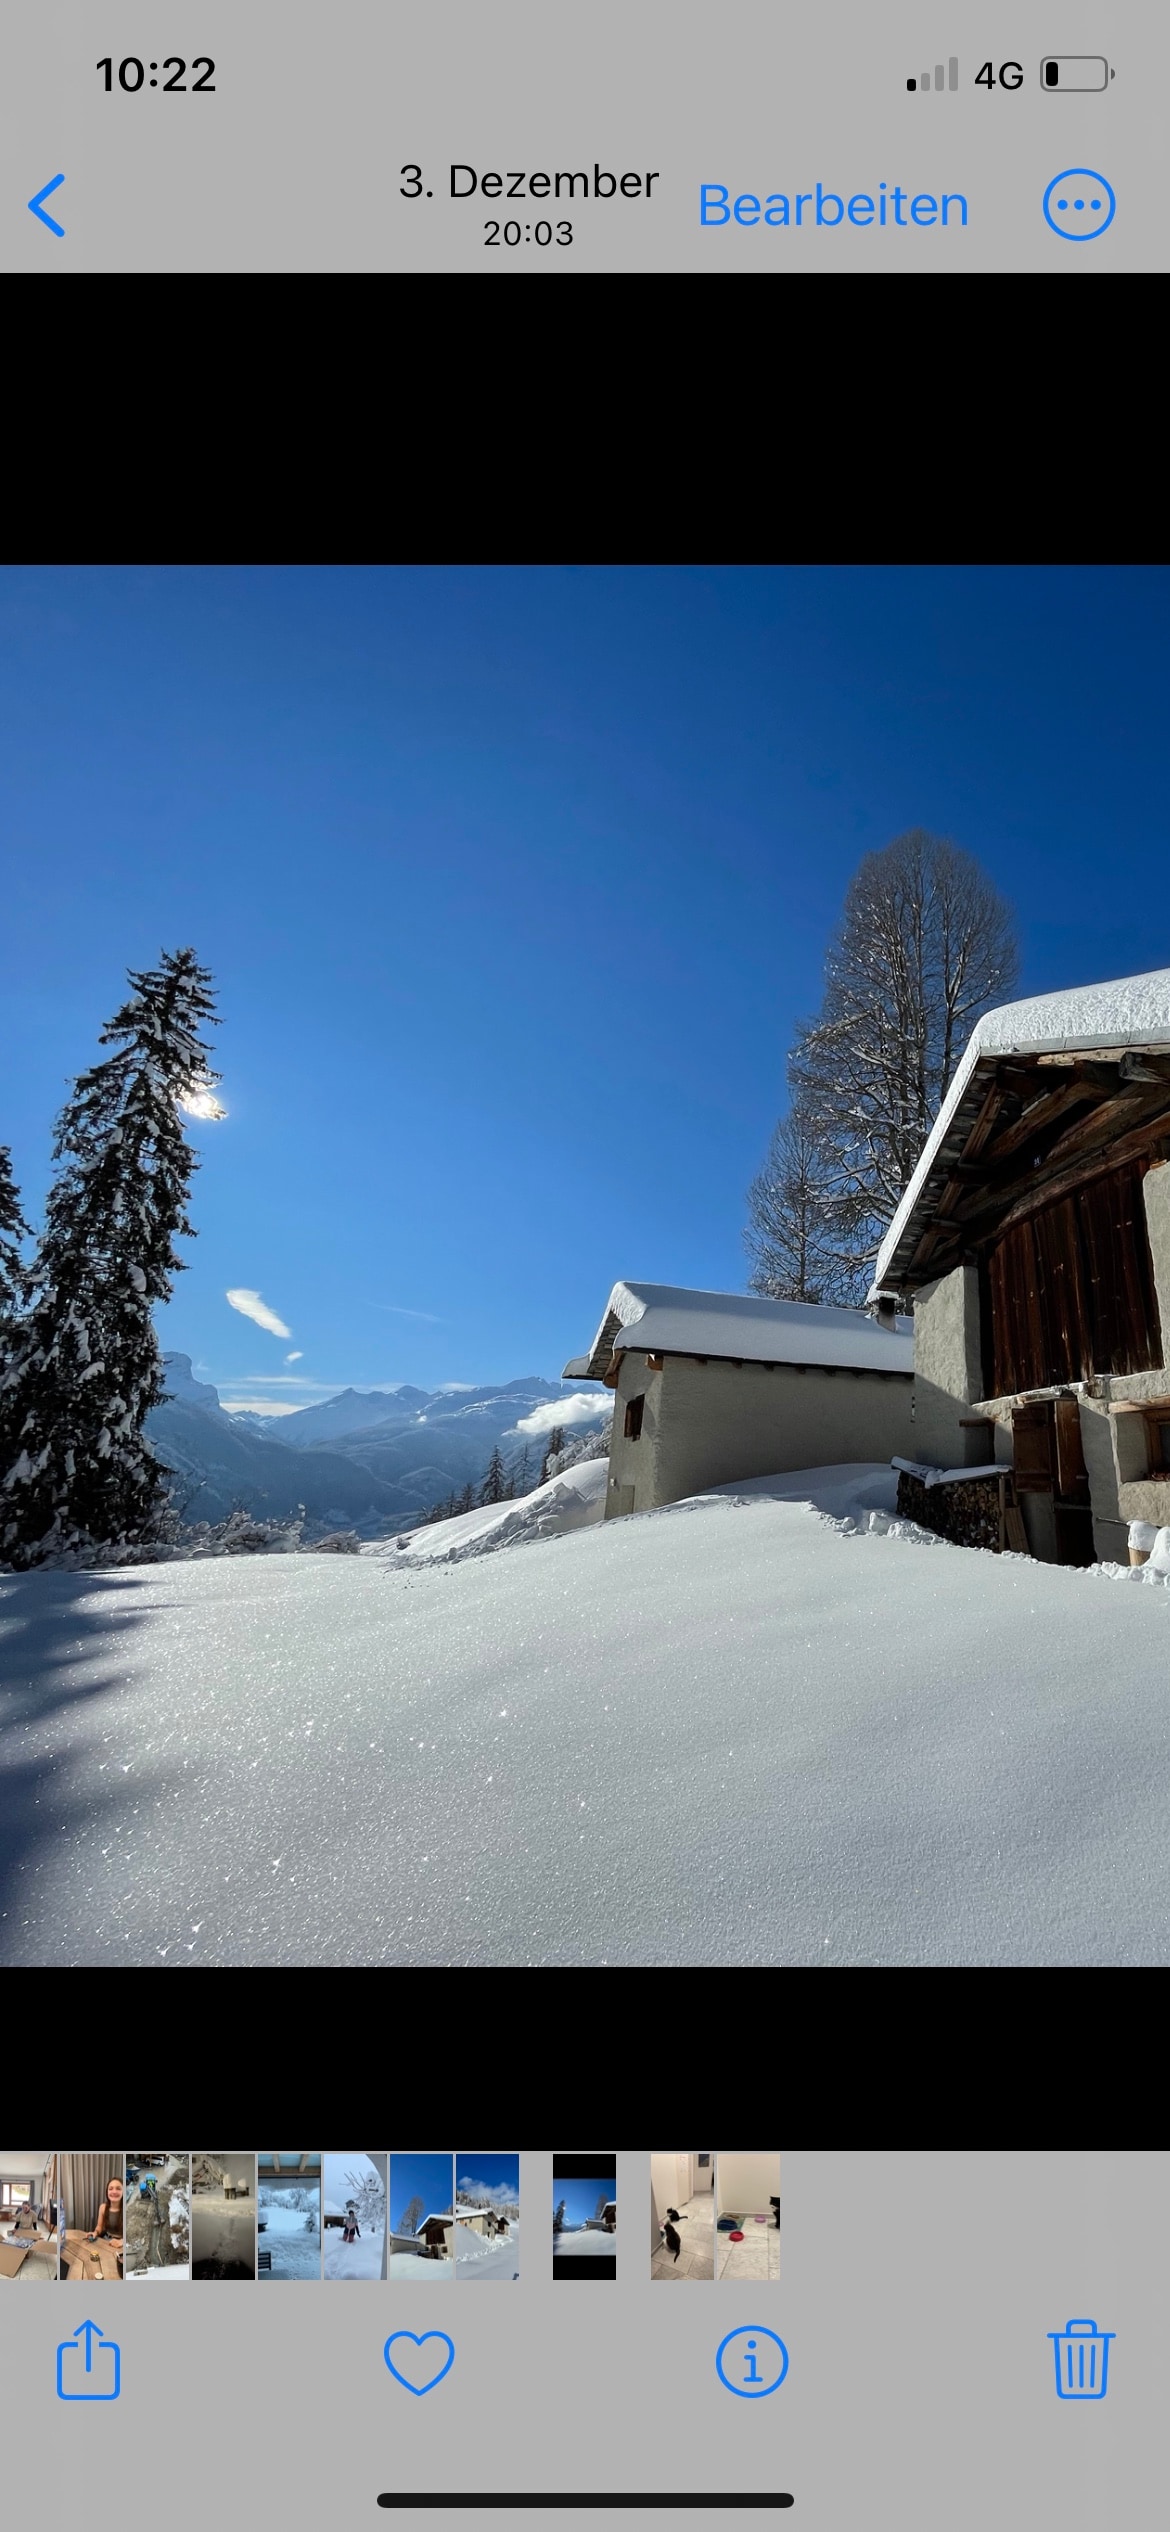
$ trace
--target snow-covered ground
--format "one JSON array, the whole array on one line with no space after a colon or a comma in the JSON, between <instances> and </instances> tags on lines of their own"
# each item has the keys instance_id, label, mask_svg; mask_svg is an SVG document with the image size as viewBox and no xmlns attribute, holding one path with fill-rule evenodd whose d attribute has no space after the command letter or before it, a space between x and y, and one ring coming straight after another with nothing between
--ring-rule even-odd
<instances>
[{"instance_id":1,"label":"snow-covered ground","mask_svg":"<svg viewBox=\"0 0 1170 2532\"><path fill-rule=\"evenodd\" d=\"M382 2233L380 2227L373 2228L361 2222L358 2238L352 2243L343 2242L341 2231L330 2226L326 2228L324 2240L324 2274L327 2279L382 2279Z\"/></svg>"},{"instance_id":2,"label":"snow-covered ground","mask_svg":"<svg viewBox=\"0 0 1170 2532\"><path fill-rule=\"evenodd\" d=\"M509 2227L493 2241L486 2241L483 2233L471 2233L461 2226L456 2254L456 2275L461 2286L469 2279L476 2279L476 2284L489 2284L496 2279L516 2279L519 2274L519 2223L509 2223Z\"/></svg>"},{"instance_id":3,"label":"snow-covered ground","mask_svg":"<svg viewBox=\"0 0 1170 2532\"><path fill-rule=\"evenodd\" d=\"M409 2279L426 2279L433 2282L442 2279L450 2280L454 2273L453 2264L449 2259L437 2260L408 2252L398 2252L391 2250L388 2261L388 2279L402 2283Z\"/></svg>"},{"instance_id":4,"label":"snow-covered ground","mask_svg":"<svg viewBox=\"0 0 1170 2532\"><path fill-rule=\"evenodd\" d=\"M282 2196L268 2194L269 2185L261 2184L258 2196L258 2221L265 2228L258 2233L258 2250L271 2252L271 2269L259 2269L260 2280L282 2280L319 2279L321 2272L321 2244L319 2217L288 2205Z\"/></svg>"},{"instance_id":5,"label":"snow-covered ground","mask_svg":"<svg viewBox=\"0 0 1170 2532\"><path fill-rule=\"evenodd\" d=\"M256 2262L256 2209L254 2199L229 2200L221 2192L193 2192L191 2233L193 2266L209 2260L229 2266L238 2263L254 2274Z\"/></svg>"},{"instance_id":6,"label":"snow-covered ground","mask_svg":"<svg viewBox=\"0 0 1170 2532\"><path fill-rule=\"evenodd\" d=\"M890 1470L851 1468L747 1483L655 1512L437 1565L415 1547L350 1558L277 1557L0 1578L0 1657L4 1665L0 1955L2 1964L331 1965L1159 1965L1170 1961L1170 1594L1109 1575L957 1549L894 1518Z\"/></svg>"},{"instance_id":7,"label":"snow-covered ground","mask_svg":"<svg viewBox=\"0 0 1170 2532\"><path fill-rule=\"evenodd\" d=\"M458 2281L474 2280L479 2282L517 2279L520 2266L520 2226L518 2221L510 2221L506 2236L490 2238L471 2232L465 2225L457 2228L456 2270Z\"/></svg>"},{"instance_id":8,"label":"snow-covered ground","mask_svg":"<svg viewBox=\"0 0 1170 2532\"><path fill-rule=\"evenodd\" d=\"M546 1538L591 1525L602 1520L608 1477L608 1458L581 1463L549 1480L526 1497L474 1510L402 1535L403 1543L379 1541L361 1551L364 1555L391 1560L399 1566L454 1563L526 1541Z\"/></svg>"},{"instance_id":9,"label":"snow-covered ground","mask_svg":"<svg viewBox=\"0 0 1170 2532\"><path fill-rule=\"evenodd\" d=\"M616 2255L617 2233L594 2228L584 2228L579 2230L566 2229L552 2235L554 2259L600 2256L611 2258Z\"/></svg>"}]
</instances>

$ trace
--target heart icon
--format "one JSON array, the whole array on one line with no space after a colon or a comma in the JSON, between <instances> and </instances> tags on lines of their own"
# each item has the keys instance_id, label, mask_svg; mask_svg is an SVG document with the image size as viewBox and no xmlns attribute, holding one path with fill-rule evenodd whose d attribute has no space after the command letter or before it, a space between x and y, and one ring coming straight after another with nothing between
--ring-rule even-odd
<instances>
[{"instance_id":1,"label":"heart icon","mask_svg":"<svg viewBox=\"0 0 1170 2532\"><path fill-rule=\"evenodd\" d=\"M384 2345L384 2360L393 2377L407 2390L419 2397L437 2385L451 2368L455 2354L454 2344L450 2337L439 2331L430 2331L420 2335L402 2329L391 2334ZM418 2352L417 2361L405 2356L405 2363L412 2364L414 2372L422 2374L422 2380L416 2380L395 2361L390 2351L402 2342ZM429 2348L431 2342L438 2342L437 2348L423 2356L422 2351ZM442 2363L437 2362L438 2348L446 2351Z\"/></svg>"}]
</instances>

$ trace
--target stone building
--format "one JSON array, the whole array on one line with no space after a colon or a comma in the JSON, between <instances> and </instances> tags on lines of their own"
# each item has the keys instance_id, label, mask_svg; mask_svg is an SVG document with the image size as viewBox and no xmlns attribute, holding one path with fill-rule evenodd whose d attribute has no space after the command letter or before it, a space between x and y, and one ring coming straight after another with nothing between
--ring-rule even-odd
<instances>
[{"instance_id":1,"label":"stone building","mask_svg":"<svg viewBox=\"0 0 1170 2532\"><path fill-rule=\"evenodd\" d=\"M911 1325L881 1304L875 1317L859 1311L622 1281L614 1286L591 1349L565 1366L564 1378L600 1380L616 1393L605 1518L654 1508L721 1484L802 1468L890 1458L911 1446Z\"/></svg>"}]
</instances>

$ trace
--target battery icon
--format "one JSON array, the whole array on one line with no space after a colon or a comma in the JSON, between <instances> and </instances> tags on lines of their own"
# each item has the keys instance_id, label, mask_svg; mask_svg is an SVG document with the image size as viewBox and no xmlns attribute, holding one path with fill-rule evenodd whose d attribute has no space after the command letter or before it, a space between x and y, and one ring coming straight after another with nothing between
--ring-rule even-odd
<instances>
[{"instance_id":1,"label":"battery icon","mask_svg":"<svg viewBox=\"0 0 1170 2532\"><path fill-rule=\"evenodd\" d=\"M1084 93L1104 90L1116 74L1103 57L1083 56L1048 56L1043 59L1041 66L1041 79L1044 89L1064 93Z\"/></svg>"}]
</instances>

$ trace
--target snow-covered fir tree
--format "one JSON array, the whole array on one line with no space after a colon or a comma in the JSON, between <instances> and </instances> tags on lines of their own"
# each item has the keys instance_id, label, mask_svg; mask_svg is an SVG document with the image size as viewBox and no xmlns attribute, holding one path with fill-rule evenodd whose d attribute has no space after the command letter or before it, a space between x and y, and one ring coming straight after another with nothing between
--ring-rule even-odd
<instances>
[{"instance_id":1,"label":"snow-covered fir tree","mask_svg":"<svg viewBox=\"0 0 1170 2532\"><path fill-rule=\"evenodd\" d=\"M18 1191L13 1181L9 1146L0 1146L0 1372L12 1340L14 1328L27 1294L27 1269L22 1258L20 1243L30 1236L28 1225L23 1219Z\"/></svg>"},{"instance_id":2,"label":"snow-covered fir tree","mask_svg":"<svg viewBox=\"0 0 1170 2532\"><path fill-rule=\"evenodd\" d=\"M579 1464L608 1457L612 1440L613 1420L611 1415L601 1427L586 1430L565 1443L554 1455L550 1450L547 1459L546 1475L550 1479Z\"/></svg>"},{"instance_id":3,"label":"snow-covered fir tree","mask_svg":"<svg viewBox=\"0 0 1170 2532\"><path fill-rule=\"evenodd\" d=\"M0 1556L18 1568L104 1544L149 1543L166 1535L169 1511L166 1473L143 1436L143 1418L164 1394L164 1379L151 1311L171 1295L173 1274L184 1264L173 1247L176 1235L192 1236L186 1193L198 1160L184 1133L179 1109L206 1116L222 1114L212 1091L215 1075L201 1030L215 1022L210 975L189 949L163 954L158 969L129 972L130 996L99 1036L114 1052L81 1076L58 1122L53 1155L61 1166L47 1203L44 1231L29 1279L29 1299L0 1382Z\"/></svg>"},{"instance_id":4,"label":"snow-covered fir tree","mask_svg":"<svg viewBox=\"0 0 1170 2532\"><path fill-rule=\"evenodd\" d=\"M481 1489L479 1498L481 1505L496 1504L506 1499L507 1481L501 1453L497 1442L493 1448L487 1471Z\"/></svg>"}]
</instances>

